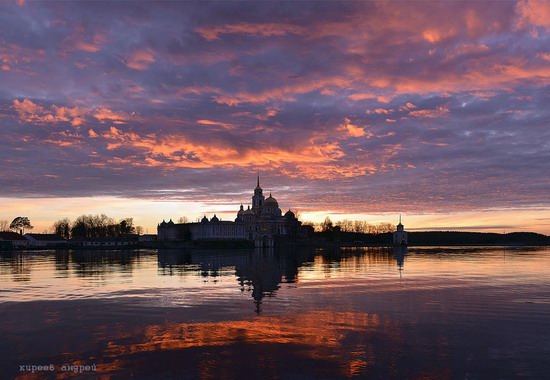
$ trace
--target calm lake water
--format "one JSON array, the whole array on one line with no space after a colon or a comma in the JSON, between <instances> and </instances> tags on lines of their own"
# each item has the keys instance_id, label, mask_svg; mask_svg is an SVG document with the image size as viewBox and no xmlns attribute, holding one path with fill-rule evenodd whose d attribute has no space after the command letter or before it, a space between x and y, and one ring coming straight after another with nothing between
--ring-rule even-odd
<instances>
[{"instance_id":1,"label":"calm lake water","mask_svg":"<svg viewBox=\"0 0 550 380\"><path fill-rule=\"evenodd\" d=\"M101 252L63 251L0 253L0 378L97 378L260 379L330 379L360 377L380 379L467 379L550 378L550 248L446 248L410 248L407 253L378 248L357 248L317 250L303 249L278 252L243 250L221 251L146 250ZM22 372L20 365L53 365L54 371ZM82 373L75 374L73 365L82 366Z\"/></svg>"}]
</instances>

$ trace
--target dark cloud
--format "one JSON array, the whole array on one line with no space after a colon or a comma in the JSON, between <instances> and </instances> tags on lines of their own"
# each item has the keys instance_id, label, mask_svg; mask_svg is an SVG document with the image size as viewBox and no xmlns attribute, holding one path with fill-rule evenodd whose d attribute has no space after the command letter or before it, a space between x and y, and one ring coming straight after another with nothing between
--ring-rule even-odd
<instances>
[{"instance_id":1,"label":"dark cloud","mask_svg":"<svg viewBox=\"0 0 550 380\"><path fill-rule=\"evenodd\" d=\"M351 212L475 210L490 207L549 205L550 149L549 111L550 79L549 28L522 3L450 2L443 3L387 2L166 2L162 3L40 2L21 6L5 3L0 14L0 127L2 133L0 196L77 196L106 195L219 202L238 202L258 171L272 190L283 190L286 203L299 204L304 210L331 209L337 212Z\"/></svg>"}]
</instances>

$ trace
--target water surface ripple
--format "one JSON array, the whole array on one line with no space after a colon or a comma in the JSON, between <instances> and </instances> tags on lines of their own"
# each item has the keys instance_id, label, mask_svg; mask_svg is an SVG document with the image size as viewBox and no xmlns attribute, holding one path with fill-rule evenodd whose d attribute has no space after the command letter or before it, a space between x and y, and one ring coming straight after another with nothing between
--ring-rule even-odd
<instances>
[{"instance_id":1,"label":"water surface ripple","mask_svg":"<svg viewBox=\"0 0 550 380\"><path fill-rule=\"evenodd\" d=\"M550 248L423 247L393 250L384 248L290 249L280 251L218 250L46 251L0 253L0 378L97 378L114 379L139 378L218 379L249 378L275 379L344 378L409 379L479 379L550 378L550 330ZM54 365L54 372L21 373L19 365ZM93 365L96 371L78 373L63 371L63 365Z\"/></svg>"}]
</instances>

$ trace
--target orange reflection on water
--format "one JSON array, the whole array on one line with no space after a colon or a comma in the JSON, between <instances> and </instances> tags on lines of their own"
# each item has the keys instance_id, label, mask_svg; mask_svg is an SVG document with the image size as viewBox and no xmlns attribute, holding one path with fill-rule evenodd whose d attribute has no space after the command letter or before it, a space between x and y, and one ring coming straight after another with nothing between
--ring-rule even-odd
<instances>
[{"instance_id":1,"label":"orange reflection on water","mask_svg":"<svg viewBox=\"0 0 550 380\"><path fill-rule=\"evenodd\" d=\"M134 358L141 357L146 353L203 348L210 350L215 347L225 346L229 349L242 345L252 345L259 348L269 345L281 345L297 347L296 351L298 356L292 359L298 361L300 356L315 360L334 362L341 376L351 376L364 373L374 359L375 348L365 343L361 337L369 334L382 335L386 341L397 342L402 340L402 333L398 324L387 319L382 321L377 314L350 312L338 312L330 310L280 316L257 317L252 320L194 323L170 323L159 325L151 325L132 331L101 331L107 343L105 351L101 353L102 362L97 365L98 373L108 374L124 368L132 368ZM198 370L201 378L212 378L212 374L218 373L216 367L229 364L213 360L201 360ZM265 363L255 363L259 366L272 366L268 359ZM128 342L129 337L134 337L134 342Z\"/></svg>"},{"instance_id":2,"label":"orange reflection on water","mask_svg":"<svg viewBox=\"0 0 550 380\"><path fill-rule=\"evenodd\" d=\"M174 323L163 325L148 325L143 332L145 342L126 346L110 342L108 352L115 356L131 354L137 352L161 350L183 349L198 346L210 346L229 345L238 341L248 341L256 343L279 343L283 344L294 343L304 344L315 346L337 347L344 334L343 330L350 331L357 331L380 326L379 318L375 315L346 312L319 311L308 314L279 317L260 317L251 321L234 321L212 322L193 324L184 323L180 324Z\"/></svg>"}]
</instances>

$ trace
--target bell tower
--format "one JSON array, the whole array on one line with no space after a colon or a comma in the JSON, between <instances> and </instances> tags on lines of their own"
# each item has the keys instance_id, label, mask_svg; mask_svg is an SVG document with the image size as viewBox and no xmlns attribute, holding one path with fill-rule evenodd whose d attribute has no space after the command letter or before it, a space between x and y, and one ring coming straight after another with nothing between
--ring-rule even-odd
<instances>
[{"instance_id":1,"label":"bell tower","mask_svg":"<svg viewBox=\"0 0 550 380\"><path fill-rule=\"evenodd\" d=\"M265 198L263 195L263 191L261 187L260 186L260 180L259 175L258 173L257 181L257 185L255 189L254 190L254 194L252 198L252 209L256 215L258 215L263 206Z\"/></svg>"},{"instance_id":2,"label":"bell tower","mask_svg":"<svg viewBox=\"0 0 550 380\"><path fill-rule=\"evenodd\" d=\"M401 216L400 214L399 220L399 224L396 226L397 228L396 232L393 233L393 244L396 245L400 245L404 246L408 244L408 238L407 233L404 229L404 227L401 221Z\"/></svg>"}]
</instances>

